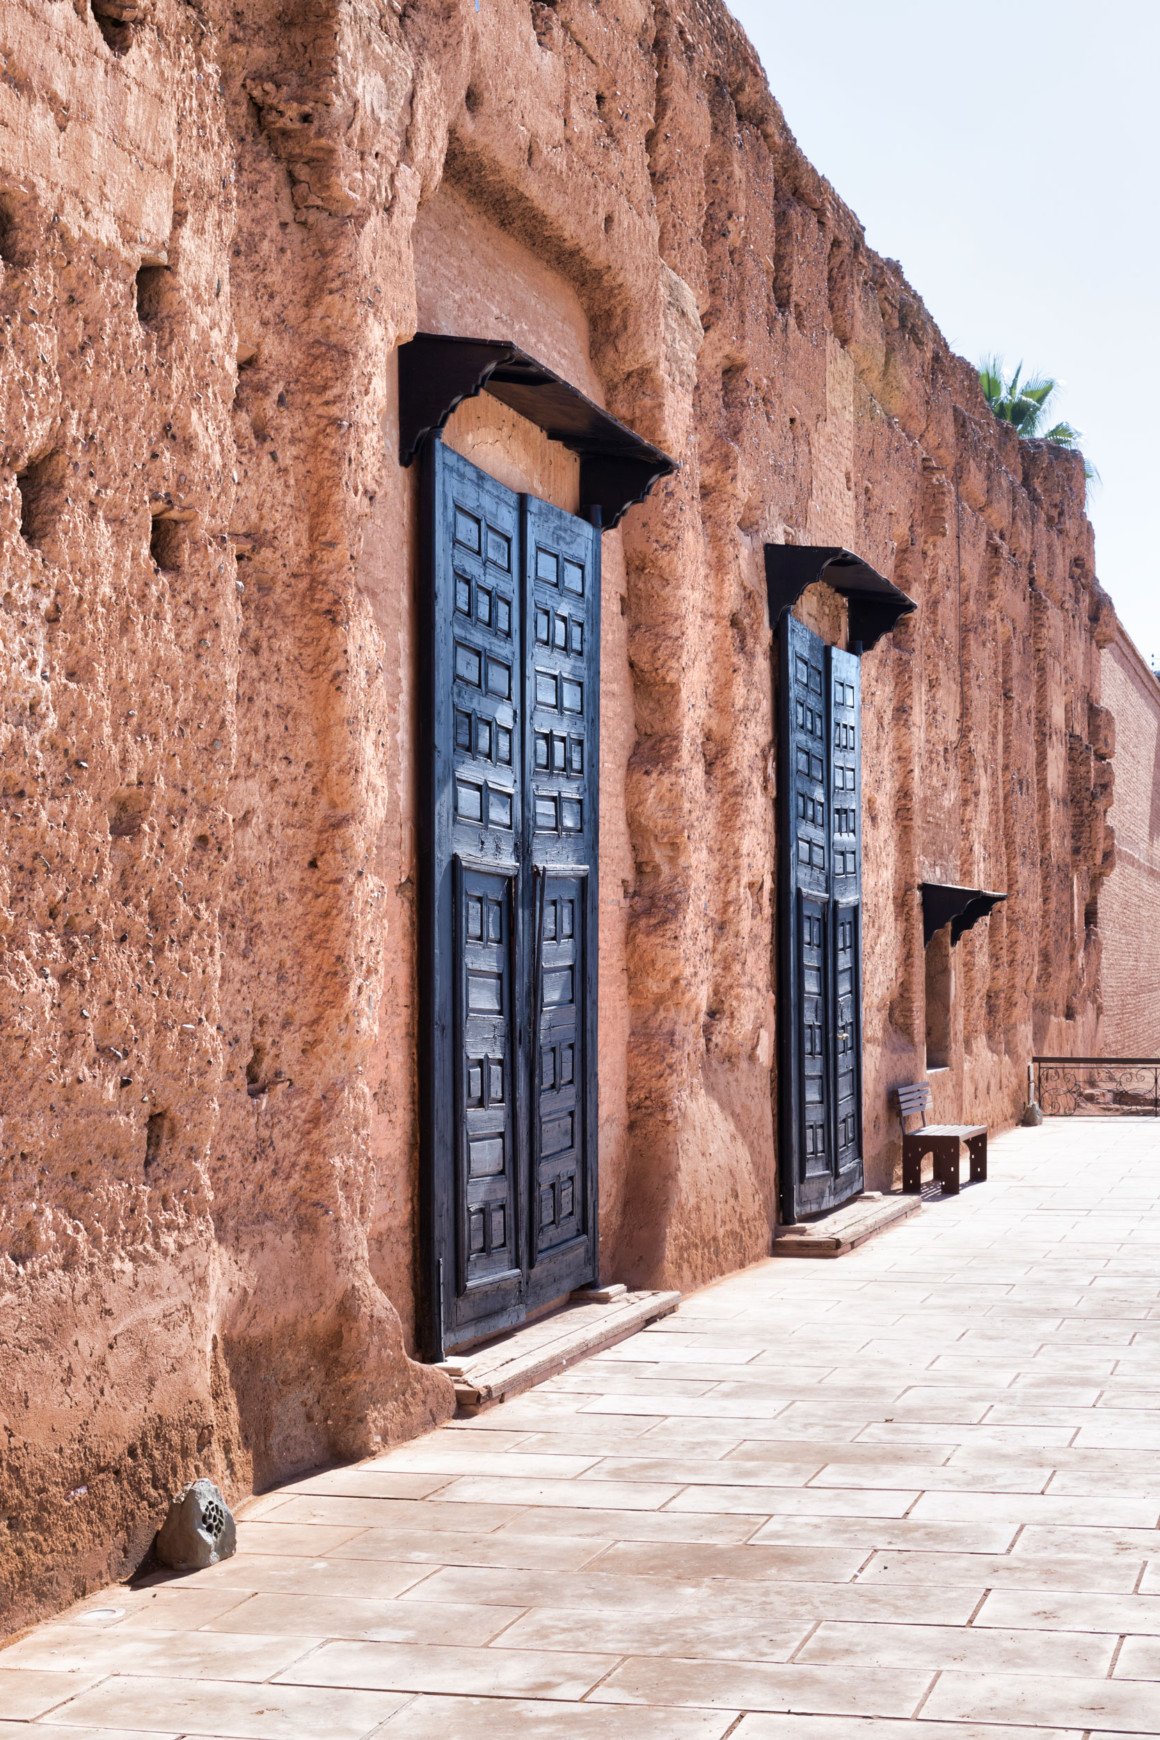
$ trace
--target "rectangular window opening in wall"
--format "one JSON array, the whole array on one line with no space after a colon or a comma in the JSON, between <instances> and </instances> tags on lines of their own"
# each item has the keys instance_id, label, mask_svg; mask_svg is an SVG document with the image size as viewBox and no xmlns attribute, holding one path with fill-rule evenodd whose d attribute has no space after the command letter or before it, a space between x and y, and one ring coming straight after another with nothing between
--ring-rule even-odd
<instances>
[{"instance_id":1,"label":"rectangular window opening in wall","mask_svg":"<svg viewBox=\"0 0 1160 1740\"><path fill-rule=\"evenodd\" d=\"M948 1068L950 1064L951 1034L951 1012L953 988L953 963L950 925L945 925L930 938L925 947L925 1038L927 1071Z\"/></svg>"}]
</instances>

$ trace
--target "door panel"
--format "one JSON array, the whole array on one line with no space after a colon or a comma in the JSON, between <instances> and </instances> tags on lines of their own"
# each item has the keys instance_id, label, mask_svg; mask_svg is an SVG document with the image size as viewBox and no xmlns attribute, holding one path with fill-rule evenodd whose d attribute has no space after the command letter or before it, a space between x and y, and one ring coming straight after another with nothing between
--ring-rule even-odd
<instances>
[{"instance_id":1,"label":"door panel","mask_svg":"<svg viewBox=\"0 0 1160 1740\"><path fill-rule=\"evenodd\" d=\"M436 440L427 453L423 496L428 537L423 584L422 889L423 974L421 988L423 1341L432 1357L520 1321L526 1311L596 1277L596 897L600 555L597 529L534 498L517 496Z\"/></svg>"},{"instance_id":2,"label":"door panel","mask_svg":"<svg viewBox=\"0 0 1160 1740\"><path fill-rule=\"evenodd\" d=\"M421 748L423 972L421 976L423 1339L436 1356L485 1322L509 1319L523 1307L524 1275L519 1241L527 1152L519 1122L520 1078L526 1055L518 985L524 876L520 862L523 816L520 749L522 634L519 498L439 443L433 443L424 472L426 548L421 647L425 666Z\"/></svg>"},{"instance_id":3,"label":"door panel","mask_svg":"<svg viewBox=\"0 0 1160 1740\"><path fill-rule=\"evenodd\" d=\"M568 877L539 873L540 898L537 919L540 1003L535 1016L538 1045L536 1092L537 1124L534 1134L534 1262L541 1265L549 1256L563 1257L565 1247L584 1240L588 1230L586 1077L588 1059L583 1017L586 973L587 874Z\"/></svg>"},{"instance_id":4,"label":"door panel","mask_svg":"<svg viewBox=\"0 0 1160 1740\"><path fill-rule=\"evenodd\" d=\"M862 1189L861 1070L861 779L860 658L836 647L827 650L830 665L831 835L834 950L833 1032L835 1049L834 1134L836 1193L842 1199Z\"/></svg>"},{"instance_id":5,"label":"door panel","mask_svg":"<svg viewBox=\"0 0 1160 1740\"><path fill-rule=\"evenodd\" d=\"M787 1222L834 1207L862 1189L860 927L861 876L859 660L826 645L795 618L786 617L780 628L779 891L780 1182L783 1219Z\"/></svg>"},{"instance_id":6,"label":"door panel","mask_svg":"<svg viewBox=\"0 0 1160 1740\"><path fill-rule=\"evenodd\" d=\"M808 1180L820 1177L828 1179L831 1169L830 1060L828 1007L829 957L829 902L823 899L810 898L799 891L799 948L798 957L800 1032L799 1128L801 1177Z\"/></svg>"},{"instance_id":7,"label":"door panel","mask_svg":"<svg viewBox=\"0 0 1160 1740\"><path fill-rule=\"evenodd\" d=\"M517 1159L515 1122L514 921L516 910L516 871L479 870L455 858L456 902L455 956L458 966L455 1033L457 1140L457 1261L459 1294L492 1286L498 1280L518 1281Z\"/></svg>"},{"instance_id":8,"label":"door panel","mask_svg":"<svg viewBox=\"0 0 1160 1740\"><path fill-rule=\"evenodd\" d=\"M596 1276L596 965L598 844L600 548L598 529L546 503L524 497L528 733L525 753L531 893L529 933L533 939L532 984L535 1113L531 1130L531 1217L529 1302L539 1304Z\"/></svg>"},{"instance_id":9,"label":"door panel","mask_svg":"<svg viewBox=\"0 0 1160 1740\"><path fill-rule=\"evenodd\" d=\"M837 904L835 908L835 1062L836 1066L835 1099L836 1132L835 1137L836 1171L842 1175L855 1166L861 1172L860 906Z\"/></svg>"}]
</instances>

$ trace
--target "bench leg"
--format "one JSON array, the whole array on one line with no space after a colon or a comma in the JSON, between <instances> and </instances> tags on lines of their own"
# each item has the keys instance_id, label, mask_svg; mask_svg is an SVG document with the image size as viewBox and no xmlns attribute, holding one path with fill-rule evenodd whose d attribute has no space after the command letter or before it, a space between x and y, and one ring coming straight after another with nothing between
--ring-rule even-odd
<instances>
[{"instance_id":1,"label":"bench leg","mask_svg":"<svg viewBox=\"0 0 1160 1740\"><path fill-rule=\"evenodd\" d=\"M920 1143L904 1136L903 1147L903 1194L921 1194L921 1175L924 1150Z\"/></svg>"},{"instance_id":2,"label":"bench leg","mask_svg":"<svg viewBox=\"0 0 1160 1740\"><path fill-rule=\"evenodd\" d=\"M972 1183L985 1182L988 1176L987 1145L986 1133L968 1140L968 1147L970 1154L970 1176Z\"/></svg>"},{"instance_id":3,"label":"bench leg","mask_svg":"<svg viewBox=\"0 0 1160 1740\"><path fill-rule=\"evenodd\" d=\"M959 1194L960 1187L959 1142L941 1143L935 1150L935 1172L944 1194Z\"/></svg>"}]
</instances>

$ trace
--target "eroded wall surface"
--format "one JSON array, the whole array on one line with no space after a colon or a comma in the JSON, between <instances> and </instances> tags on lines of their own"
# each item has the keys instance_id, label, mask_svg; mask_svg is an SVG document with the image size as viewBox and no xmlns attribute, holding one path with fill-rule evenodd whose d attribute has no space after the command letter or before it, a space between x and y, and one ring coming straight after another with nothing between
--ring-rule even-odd
<instances>
[{"instance_id":1,"label":"eroded wall surface","mask_svg":"<svg viewBox=\"0 0 1160 1740\"><path fill-rule=\"evenodd\" d=\"M917 884L926 877L1007 890L1007 904L957 949L950 1070L938 1078L936 1113L1004 1123L1018 1112L1031 1049L1089 1049L1095 1034L1111 770L1097 640L1115 632L1096 584L1078 459L1023 444L996 422L897 267L869 252L856 219L798 152L752 52L723 7L708 0L411 0L9 0L0 17L0 525L4 686L0 866L0 1394L3 1617L13 1625L140 1561L171 1487L197 1471L217 1475L232 1494L418 1430L451 1410L450 1384L410 1359L416 1226L414 805L416 485L398 466L394 347L423 324L513 337L681 460L681 472L605 540L602 729L601 1227L605 1277L691 1286L766 1253L775 1216L774 755L765 541L850 546L917 599L919 612L865 661L865 1093L868 1183L889 1183L898 1148L888 1088L923 1071L923 946ZM529 435L475 412L448 439L564 500L567 471Z\"/></svg>"},{"instance_id":2,"label":"eroded wall surface","mask_svg":"<svg viewBox=\"0 0 1160 1740\"><path fill-rule=\"evenodd\" d=\"M1102 939L1101 1010L1095 1056L1160 1057L1160 682L1122 629L1102 651L1101 676L1104 703L1114 722L1115 791L1108 820L1114 831L1114 867L1099 893L1098 924Z\"/></svg>"}]
</instances>

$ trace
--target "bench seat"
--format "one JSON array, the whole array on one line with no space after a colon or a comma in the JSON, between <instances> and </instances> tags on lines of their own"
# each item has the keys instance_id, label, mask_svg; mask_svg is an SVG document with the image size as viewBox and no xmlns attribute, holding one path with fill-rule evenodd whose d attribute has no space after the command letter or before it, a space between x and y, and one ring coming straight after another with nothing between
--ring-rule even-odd
<instances>
[{"instance_id":1,"label":"bench seat","mask_svg":"<svg viewBox=\"0 0 1160 1740\"><path fill-rule=\"evenodd\" d=\"M930 1087L924 1082L901 1086L895 1090L903 1132L903 1193L920 1194L922 1187L922 1163L926 1153L932 1156L934 1175L944 1193L958 1194L960 1187L960 1161L961 1145L966 1144L970 1157L970 1177L972 1182L984 1182L987 1177L987 1127L982 1125L924 1125L917 1130L907 1131L906 1118L923 1118L930 1103Z\"/></svg>"}]
</instances>

